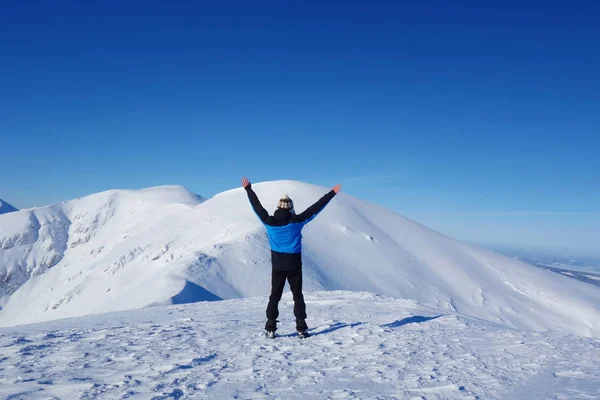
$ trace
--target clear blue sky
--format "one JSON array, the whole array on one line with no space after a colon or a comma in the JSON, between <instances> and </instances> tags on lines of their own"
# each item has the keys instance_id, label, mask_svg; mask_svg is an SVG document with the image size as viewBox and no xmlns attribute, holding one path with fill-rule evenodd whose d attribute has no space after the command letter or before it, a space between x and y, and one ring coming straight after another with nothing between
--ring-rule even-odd
<instances>
[{"instance_id":1,"label":"clear blue sky","mask_svg":"<svg viewBox=\"0 0 600 400\"><path fill-rule=\"evenodd\" d=\"M330 186L341 181L346 192L390 208L452 236L471 241L590 248L600 248L600 8L599 2L522 2L438 1L404 2L353 1L175 2L160 1L121 2L27 1L5 2L0 13L0 197L20 208L43 205L112 188L135 188L178 183L207 197L237 185L244 174L254 181L294 179Z\"/></svg>"}]
</instances>

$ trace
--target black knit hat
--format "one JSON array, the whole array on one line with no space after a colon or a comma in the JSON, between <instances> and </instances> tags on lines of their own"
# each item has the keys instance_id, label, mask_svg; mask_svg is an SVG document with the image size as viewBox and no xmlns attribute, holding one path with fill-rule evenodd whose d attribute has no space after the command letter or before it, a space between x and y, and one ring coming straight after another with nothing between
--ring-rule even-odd
<instances>
[{"instance_id":1,"label":"black knit hat","mask_svg":"<svg viewBox=\"0 0 600 400\"><path fill-rule=\"evenodd\" d=\"M286 193L279 201L278 206L279 209L293 210L294 207L293 202Z\"/></svg>"}]
</instances>

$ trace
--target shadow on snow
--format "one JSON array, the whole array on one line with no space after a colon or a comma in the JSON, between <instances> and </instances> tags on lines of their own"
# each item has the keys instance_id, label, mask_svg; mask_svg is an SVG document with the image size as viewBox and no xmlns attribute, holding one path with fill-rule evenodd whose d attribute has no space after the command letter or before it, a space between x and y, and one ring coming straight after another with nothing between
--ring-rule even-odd
<instances>
[{"instance_id":1,"label":"shadow on snow","mask_svg":"<svg viewBox=\"0 0 600 400\"><path fill-rule=\"evenodd\" d=\"M205 301L218 301L223 299L218 296L198 285L187 280L185 285L181 292L176 295L172 297L172 304L185 304L198 302Z\"/></svg>"},{"instance_id":2,"label":"shadow on snow","mask_svg":"<svg viewBox=\"0 0 600 400\"><path fill-rule=\"evenodd\" d=\"M386 324L380 326L386 328L398 328L410 324L417 323L421 323L436 319L443 315L438 315L430 317L422 316L413 316L405 318L401 320L397 320L393 322ZM362 322L349 323L339 322L335 322L327 328L322 330L318 327L309 329L311 336L316 336L333 332L340 329L347 328L352 328L365 324ZM297 332L292 333L278 336L283 337L293 337L297 336Z\"/></svg>"},{"instance_id":3,"label":"shadow on snow","mask_svg":"<svg viewBox=\"0 0 600 400\"><path fill-rule=\"evenodd\" d=\"M430 317L420 316L413 316L405 318L401 320L397 320L388 324L382 325L381 324L382 327L393 328L397 328L408 324L415 323L421 323L436 319L442 316L443 315L439 315L437 316Z\"/></svg>"}]
</instances>

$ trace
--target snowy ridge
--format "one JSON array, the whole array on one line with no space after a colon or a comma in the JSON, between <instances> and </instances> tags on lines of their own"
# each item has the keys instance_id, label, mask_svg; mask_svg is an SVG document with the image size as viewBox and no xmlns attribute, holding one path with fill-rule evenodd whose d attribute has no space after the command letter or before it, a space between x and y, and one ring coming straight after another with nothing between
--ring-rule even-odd
<instances>
[{"instance_id":1,"label":"snowy ridge","mask_svg":"<svg viewBox=\"0 0 600 400\"><path fill-rule=\"evenodd\" d=\"M0 329L0 399L84 398L105 399L125 398L144 399L247 399L258 398L281 399L462 399L510 400L600 398L600 373L597 363L600 341L555 333L535 333L513 330L474 318L421 305L414 301L388 298L367 293L333 292L314 292L306 296L311 337L302 341L295 336L291 294L286 293L282 301L278 337L273 340L262 337L265 297L150 308Z\"/></svg>"},{"instance_id":2,"label":"snowy ridge","mask_svg":"<svg viewBox=\"0 0 600 400\"><path fill-rule=\"evenodd\" d=\"M11 295L32 277L42 275L49 269L62 262L66 254L72 259L80 262L91 261L102 252L108 250L127 238L132 231L145 230L159 219L187 209L200 203L204 200L180 187L159 187L137 191L113 190L46 207L24 210L3 216L0 225L0 308L7 299L7 295ZM65 262L60 266L67 267L69 263Z\"/></svg>"},{"instance_id":3,"label":"snowy ridge","mask_svg":"<svg viewBox=\"0 0 600 400\"><path fill-rule=\"evenodd\" d=\"M189 199L192 195L182 189L155 188L149 191L132 192L113 200L109 192L48 208L9 214L15 221L0 228L0 244L9 242L9 248L0 250L1 265L18 266L27 270L42 265L43 272L20 286L3 299L0 320L2 326L165 304L267 295L270 283L270 253L264 229L252 211L243 189L229 190L202 203ZM597 287L544 271L505 256L471 246L442 235L391 211L340 193L304 231L304 286L306 291L339 290L363 291L410 299L450 312L457 312L518 329L562 331L587 336L600 336L600 291ZM297 210L302 211L330 189L293 181L279 181L253 185L267 210L273 211L280 196L285 192L293 199ZM35 219L51 233L37 237L43 230L35 226ZM188 200L174 202L170 197L165 201L165 193ZM52 260L53 268L43 267L43 260ZM15 231L26 233L15 240ZM156 207L143 207L150 202ZM44 246L50 241L56 245Z\"/></svg>"},{"instance_id":4,"label":"snowy ridge","mask_svg":"<svg viewBox=\"0 0 600 400\"><path fill-rule=\"evenodd\" d=\"M1 199L0 200L0 215L12 212L18 211L18 209Z\"/></svg>"}]
</instances>

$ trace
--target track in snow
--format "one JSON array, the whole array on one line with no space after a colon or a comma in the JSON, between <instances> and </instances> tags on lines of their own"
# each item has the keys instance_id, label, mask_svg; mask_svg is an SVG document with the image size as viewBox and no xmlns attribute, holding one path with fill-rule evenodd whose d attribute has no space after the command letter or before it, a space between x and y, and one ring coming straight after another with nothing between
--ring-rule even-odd
<instances>
[{"instance_id":1,"label":"track in snow","mask_svg":"<svg viewBox=\"0 0 600 400\"><path fill-rule=\"evenodd\" d=\"M533 398L600 398L600 371L595 358L600 352L600 341L556 333L530 333L511 330L486 322L421 306L412 301L380 297L369 293L321 292L306 295L312 337L302 341L295 337L291 297L287 292L281 304L280 337L272 340L263 337L265 298L261 297L205 303L151 308L0 329L0 399L70 398L97 399L127 398L134 399L208 398L213 399L363 399L460 399Z\"/></svg>"}]
</instances>

